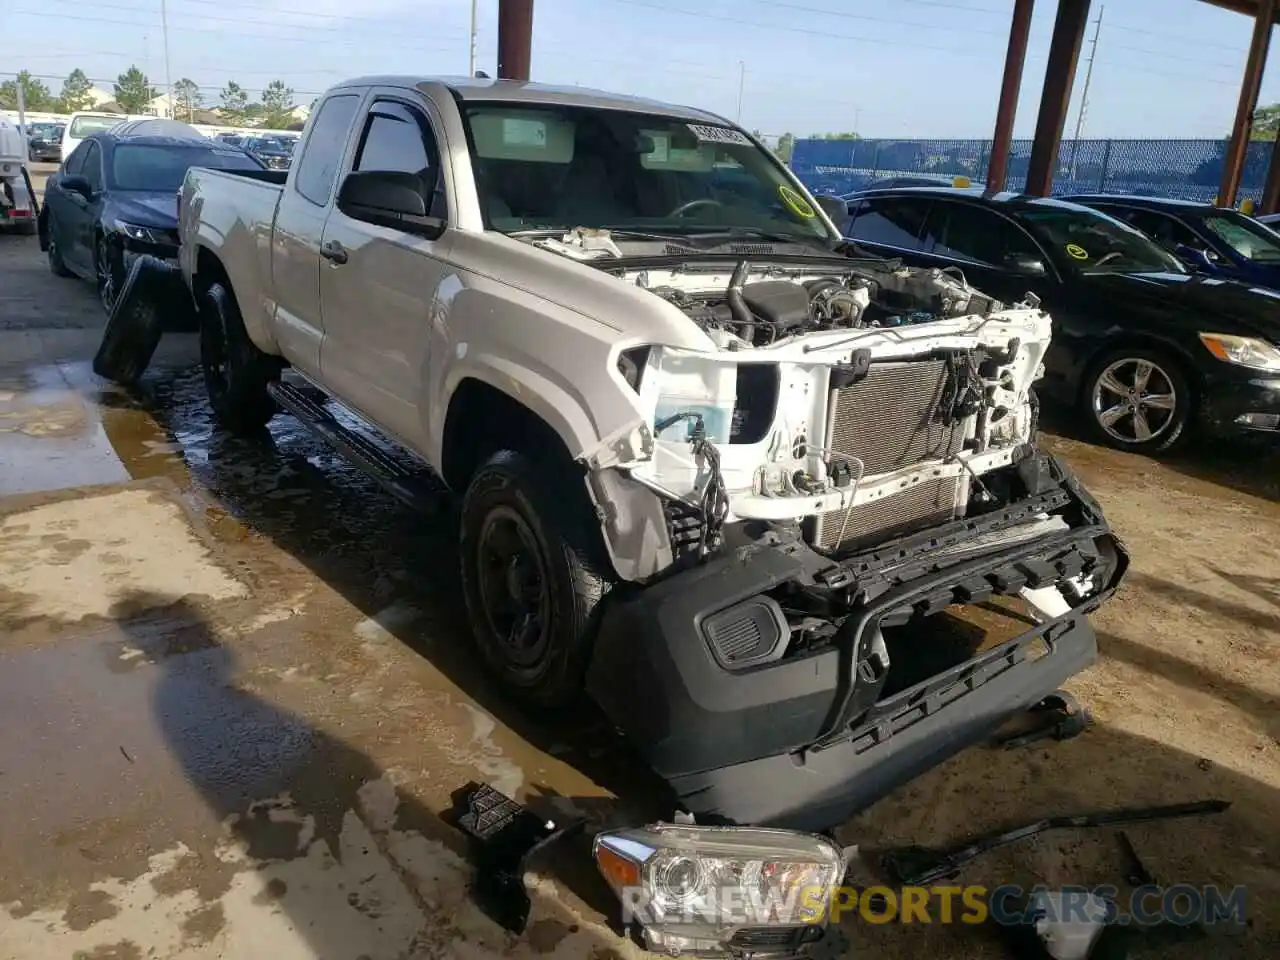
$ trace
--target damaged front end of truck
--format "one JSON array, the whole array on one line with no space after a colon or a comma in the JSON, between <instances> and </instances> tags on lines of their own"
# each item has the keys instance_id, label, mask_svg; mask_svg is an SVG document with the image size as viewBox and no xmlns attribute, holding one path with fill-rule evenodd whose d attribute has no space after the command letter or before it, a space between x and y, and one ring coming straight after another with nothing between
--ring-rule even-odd
<instances>
[{"instance_id":1,"label":"damaged front end of truck","mask_svg":"<svg viewBox=\"0 0 1280 960\"><path fill-rule=\"evenodd\" d=\"M1129 561L1095 501L1063 463L1036 447L1035 381L1050 337L1050 320L1034 300L1007 307L969 288L960 277L888 263L845 260L841 270L827 264L617 268L616 275L679 307L713 339L715 350L699 352L646 346L623 351L618 364L651 419L630 438L612 445L612 464L596 463L589 480L612 551L642 575L643 590L618 590L605 606L588 677L589 693L660 775L698 825L738 825L822 833L1037 704L1097 658L1097 643L1086 616L1116 590ZM761 931L721 930L721 948ZM767 935L805 937L798 927Z\"/></svg>"}]
</instances>

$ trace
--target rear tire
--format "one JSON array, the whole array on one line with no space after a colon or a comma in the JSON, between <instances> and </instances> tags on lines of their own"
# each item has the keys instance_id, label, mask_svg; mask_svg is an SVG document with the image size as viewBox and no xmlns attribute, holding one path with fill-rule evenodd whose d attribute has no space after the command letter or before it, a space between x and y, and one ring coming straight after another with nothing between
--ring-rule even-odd
<instances>
[{"instance_id":1,"label":"rear tire","mask_svg":"<svg viewBox=\"0 0 1280 960\"><path fill-rule=\"evenodd\" d=\"M1172 450L1186 440L1196 403L1192 384L1177 359L1156 348L1135 345L1112 349L1099 356L1089 367L1081 397L1081 406L1095 439L1113 448L1149 455Z\"/></svg>"},{"instance_id":2,"label":"rear tire","mask_svg":"<svg viewBox=\"0 0 1280 960\"><path fill-rule=\"evenodd\" d=\"M546 708L565 707L580 699L585 686L584 676L595 640L597 606L613 584L604 564L595 560L586 504L552 473L518 453L508 450L497 453L477 472L466 491L462 507L460 555L463 591L473 634L486 664L509 694L529 704Z\"/></svg>"},{"instance_id":3,"label":"rear tire","mask_svg":"<svg viewBox=\"0 0 1280 960\"><path fill-rule=\"evenodd\" d=\"M269 384L279 379L282 365L279 359L263 353L250 340L233 294L220 283L214 283L205 290L200 300L200 342L201 364L210 404L219 423L236 433L249 434L258 432L278 410L268 391Z\"/></svg>"},{"instance_id":4,"label":"rear tire","mask_svg":"<svg viewBox=\"0 0 1280 960\"><path fill-rule=\"evenodd\" d=\"M50 229L47 250L47 258L51 274L61 278L70 278L75 276L65 263L60 252L57 247Z\"/></svg>"}]
</instances>

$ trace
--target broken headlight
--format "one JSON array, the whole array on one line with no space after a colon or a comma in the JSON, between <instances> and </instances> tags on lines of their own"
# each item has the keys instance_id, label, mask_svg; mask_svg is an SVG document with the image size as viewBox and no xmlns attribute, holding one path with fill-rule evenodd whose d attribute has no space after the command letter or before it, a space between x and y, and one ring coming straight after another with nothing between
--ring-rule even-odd
<instances>
[{"instance_id":1,"label":"broken headlight","mask_svg":"<svg viewBox=\"0 0 1280 960\"><path fill-rule=\"evenodd\" d=\"M785 934L789 927L800 937L826 921L829 903L846 868L844 853L831 842L816 835L773 829L663 824L603 833L595 839L594 854L598 868L622 903L624 925L639 924L649 949L670 954L721 955L731 951L735 944L774 931Z\"/></svg>"}]
</instances>

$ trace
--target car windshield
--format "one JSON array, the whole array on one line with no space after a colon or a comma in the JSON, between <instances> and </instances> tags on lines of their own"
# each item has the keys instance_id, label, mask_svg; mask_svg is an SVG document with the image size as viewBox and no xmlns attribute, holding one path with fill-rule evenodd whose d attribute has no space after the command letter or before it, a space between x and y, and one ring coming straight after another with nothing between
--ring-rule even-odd
<instances>
[{"instance_id":1,"label":"car windshield","mask_svg":"<svg viewBox=\"0 0 1280 960\"><path fill-rule=\"evenodd\" d=\"M1280 237L1273 231L1242 215L1220 214L1205 215L1203 222L1204 226L1239 255L1247 260L1263 263L1280 263Z\"/></svg>"},{"instance_id":2,"label":"car windshield","mask_svg":"<svg viewBox=\"0 0 1280 960\"><path fill-rule=\"evenodd\" d=\"M218 147L124 144L116 147L112 160L110 188L121 191L176 192L182 183L188 168L194 166L233 170L261 170L261 165L238 149Z\"/></svg>"},{"instance_id":3,"label":"car windshield","mask_svg":"<svg viewBox=\"0 0 1280 960\"><path fill-rule=\"evenodd\" d=\"M36 124L31 126L31 137L41 139L51 139L60 136L61 132L61 128L56 125L50 124Z\"/></svg>"},{"instance_id":4,"label":"car windshield","mask_svg":"<svg viewBox=\"0 0 1280 960\"><path fill-rule=\"evenodd\" d=\"M1036 235L1059 266L1076 273L1110 272L1123 273L1158 272L1187 273L1181 263L1136 229L1097 211L1077 207L1032 205L1019 212L1019 219Z\"/></svg>"},{"instance_id":5,"label":"car windshield","mask_svg":"<svg viewBox=\"0 0 1280 960\"><path fill-rule=\"evenodd\" d=\"M505 233L585 227L678 236L720 233L764 234L784 240L837 242L804 194L794 188L777 161L738 129L616 109L500 103L471 103L464 112L481 205L488 227Z\"/></svg>"},{"instance_id":6,"label":"car windshield","mask_svg":"<svg viewBox=\"0 0 1280 960\"><path fill-rule=\"evenodd\" d=\"M123 121L125 117L89 116L78 116L71 120L69 133L72 138L82 139L96 133L105 131L110 129Z\"/></svg>"}]
</instances>

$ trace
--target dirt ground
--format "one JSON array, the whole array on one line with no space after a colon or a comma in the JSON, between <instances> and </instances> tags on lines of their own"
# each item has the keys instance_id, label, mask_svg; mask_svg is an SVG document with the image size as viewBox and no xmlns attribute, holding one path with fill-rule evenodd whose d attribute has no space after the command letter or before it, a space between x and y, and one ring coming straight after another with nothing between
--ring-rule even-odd
<instances>
[{"instance_id":1,"label":"dirt ground","mask_svg":"<svg viewBox=\"0 0 1280 960\"><path fill-rule=\"evenodd\" d=\"M50 276L32 238L0 237L0 731L0 960L180 958L623 957L640 955L608 927L609 900L579 847L557 848L536 864L534 921L523 939L508 937L473 906L465 888L471 873L459 832L443 823L453 789L484 780L556 816L583 815L594 826L659 813L653 784L591 717L558 723L519 714L477 672L458 605L451 530L409 514L282 417L267 444L231 440L209 424L189 337L171 336L137 394L111 389L89 371L102 320L90 288ZM856 880L877 881L875 850L897 843L949 844L981 830L1053 814L1220 797L1233 803L1221 817L1133 826L1127 831L1146 868L1163 884L1246 886L1248 926L1141 945L1135 956L1264 958L1280 955L1280 719L1280 456L1266 448L1207 445L1161 464L1071 440L1065 422L1044 439L1077 469L1133 552L1133 570L1119 595L1095 616L1103 659L1070 685L1097 719L1077 740L1010 751L973 748L877 804L840 829L841 840L861 847ZM974 861L958 884L1125 884L1126 869L1115 830L1053 833ZM842 925L851 956L993 958L1010 955L990 927L871 923L855 916Z\"/></svg>"}]
</instances>

